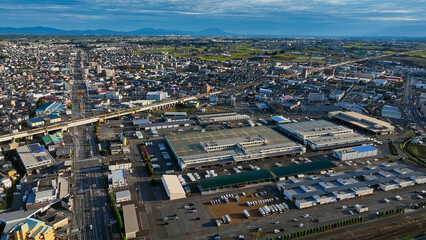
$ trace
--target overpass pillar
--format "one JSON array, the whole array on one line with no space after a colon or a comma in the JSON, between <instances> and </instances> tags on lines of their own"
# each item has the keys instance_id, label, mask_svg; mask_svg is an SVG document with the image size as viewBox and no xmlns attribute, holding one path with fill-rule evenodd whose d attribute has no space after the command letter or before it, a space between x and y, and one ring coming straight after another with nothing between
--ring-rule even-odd
<instances>
[{"instance_id":1,"label":"overpass pillar","mask_svg":"<svg viewBox=\"0 0 426 240\"><path fill-rule=\"evenodd\" d=\"M25 138L28 140L33 140L33 136L31 135L30 135ZM14 138L12 141L14 142Z\"/></svg>"}]
</instances>

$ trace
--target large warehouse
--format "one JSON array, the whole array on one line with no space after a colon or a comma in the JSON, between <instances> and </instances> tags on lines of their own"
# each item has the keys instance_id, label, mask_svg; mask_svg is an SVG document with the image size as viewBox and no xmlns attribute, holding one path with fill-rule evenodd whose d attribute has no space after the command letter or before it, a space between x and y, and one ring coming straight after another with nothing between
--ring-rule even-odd
<instances>
[{"instance_id":1,"label":"large warehouse","mask_svg":"<svg viewBox=\"0 0 426 240\"><path fill-rule=\"evenodd\" d=\"M350 160L375 156L378 154L378 149L372 146L368 145L364 146L362 146L349 148L339 149L334 151L333 155L340 160Z\"/></svg>"},{"instance_id":2,"label":"large warehouse","mask_svg":"<svg viewBox=\"0 0 426 240\"><path fill-rule=\"evenodd\" d=\"M195 169L208 166L221 165L229 163L242 162L272 157L280 156L301 154L305 152L305 147L292 141L275 131L265 126L260 127L228 129L208 132L202 132L190 133L167 136L164 138L177 160L182 170L189 169Z\"/></svg>"},{"instance_id":3,"label":"large warehouse","mask_svg":"<svg viewBox=\"0 0 426 240\"><path fill-rule=\"evenodd\" d=\"M361 145L370 143L371 139L365 136L355 132L352 129L342 126L333 123L325 120L316 120L314 121L308 121L283 124L277 124L278 128L285 133L297 139L305 144L310 146L312 150L326 150L347 147Z\"/></svg>"},{"instance_id":4,"label":"large warehouse","mask_svg":"<svg viewBox=\"0 0 426 240\"><path fill-rule=\"evenodd\" d=\"M175 175L163 175L161 179L164 187L167 194L171 201L172 200L186 198L186 194L177 176Z\"/></svg>"},{"instance_id":5,"label":"large warehouse","mask_svg":"<svg viewBox=\"0 0 426 240\"><path fill-rule=\"evenodd\" d=\"M328 114L329 118L340 121L353 127L361 129L370 133L379 135L392 134L394 131L394 127L390 123L358 113L354 112L335 111Z\"/></svg>"}]
</instances>

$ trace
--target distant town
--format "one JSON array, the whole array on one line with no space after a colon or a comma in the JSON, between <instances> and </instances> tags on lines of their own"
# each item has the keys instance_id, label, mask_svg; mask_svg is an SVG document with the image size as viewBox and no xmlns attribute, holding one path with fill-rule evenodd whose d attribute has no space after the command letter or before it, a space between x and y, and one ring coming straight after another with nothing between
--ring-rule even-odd
<instances>
[{"instance_id":1,"label":"distant town","mask_svg":"<svg viewBox=\"0 0 426 240\"><path fill-rule=\"evenodd\" d=\"M337 239L422 239L426 230L426 142L426 45L425 41L407 40L180 36L131 36L25 35L0 35L0 231L2 240L53 239L155 240L160 239Z\"/></svg>"}]
</instances>

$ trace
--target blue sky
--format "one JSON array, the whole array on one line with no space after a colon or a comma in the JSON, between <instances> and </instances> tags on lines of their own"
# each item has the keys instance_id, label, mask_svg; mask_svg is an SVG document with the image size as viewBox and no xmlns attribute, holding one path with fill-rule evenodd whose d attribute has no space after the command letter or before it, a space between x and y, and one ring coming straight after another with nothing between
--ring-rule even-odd
<instances>
[{"instance_id":1,"label":"blue sky","mask_svg":"<svg viewBox=\"0 0 426 240\"><path fill-rule=\"evenodd\" d=\"M26 27L39 26L79 30L100 28L121 31L129 31L147 27L167 29L196 31L208 28L219 28L230 33L254 35L271 35L292 36L296 35L315 36L417 36L426 37L426 0L389 0L385 1L379 0L142 0L0 0L0 26L7 27Z\"/></svg>"}]
</instances>

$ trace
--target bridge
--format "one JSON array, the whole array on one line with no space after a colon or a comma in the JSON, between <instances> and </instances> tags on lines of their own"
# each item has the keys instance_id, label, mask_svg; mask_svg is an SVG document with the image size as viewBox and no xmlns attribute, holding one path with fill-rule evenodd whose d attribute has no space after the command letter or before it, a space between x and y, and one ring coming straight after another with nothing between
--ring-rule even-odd
<instances>
[{"instance_id":1,"label":"bridge","mask_svg":"<svg viewBox=\"0 0 426 240\"><path fill-rule=\"evenodd\" d=\"M0 142L14 141L15 139L22 138L27 138L31 139L34 135L42 134L46 135L50 132L59 130L66 131L70 128L84 125L99 122L103 122L107 119L115 118L121 116L134 114L138 112L151 111L172 107L179 103L182 103L208 96L231 92L242 89L256 86L264 82L265 78L260 80L256 81L219 91L191 96L167 101L154 103L146 106L139 107L122 110L115 112L103 114L91 117L83 118L55 124L33 129L7 134L0 136ZM326 68L331 68L353 63L364 61L370 59L385 57L395 55L395 53L367 58L357 59L339 63L324 67L314 68L309 71L312 72L318 72L322 71ZM288 78L297 76L301 73L296 73L282 76ZM411 52L399 53L397 54L406 54L416 51L409 51Z\"/></svg>"}]
</instances>

